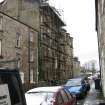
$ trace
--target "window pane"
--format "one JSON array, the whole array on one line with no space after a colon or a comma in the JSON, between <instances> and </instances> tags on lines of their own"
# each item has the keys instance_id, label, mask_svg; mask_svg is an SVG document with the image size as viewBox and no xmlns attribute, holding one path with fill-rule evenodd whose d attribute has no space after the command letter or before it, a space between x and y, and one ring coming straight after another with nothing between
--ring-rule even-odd
<instances>
[{"instance_id":1,"label":"window pane","mask_svg":"<svg viewBox=\"0 0 105 105\"><path fill-rule=\"evenodd\" d=\"M33 69L31 69L30 72L30 82L33 83L34 82L33 77L34 73L33 75Z\"/></svg>"},{"instance_id":2,"label":"window pane","mask_svg":"<svg viewBox=\"0 0 105 105\"><path fill-rule=\"evenodd\" d=\"M64 102L68 102L68 97L66 93L65 93L62 89L61 94L63 98Z\"/></svg>"},{"instance_id":3,"label":"window pane","mask_svg":"<svg viewBox=\"0 0 105 105\"><path fill-rule=\"evenodd\" d=\"M1 39L0 42L0 57L2 54L2 50Z\"/></svg>"},{"instance_id":4,"label":"window pane","mask_svg":"<svg viewBox=\"0 0 105 105\"><path fill-rule=\"evenodd\" d=\"M30 32L30 41L33 42L34 33L32 32Z\"/></svg>"},{"instance_id":5,"label":"window pane","mask_svg":"<svg viewBox=\"0 0 105 105\"><path fill-rule=\"evenodd\" d=\"M40 21L42 24L43 20L43 17L41 15L40 17Z\"/></svg>"},{"instance_id":6,"label":"window pane","mask_svg":"<svg viewBox=\"0 0 105 105\"><path fill-rule=\"evenodd\" d=\"M58 94L57 99L57 105L61 105L63 102L63 98L62 100L61 94Z\"/></svg>"},{"instance_id":7,"label":"window pane","mask_svg":"<svg viewBox=\"0 0 105 105\"><path fill-rule=\"evenodd\" d=\"M20 42L21 40L20 33L16 33L16 46L19 47L20 47Z\"/></svg>"},{"instance_id":8,"label":"window pane","mask_svg":"<svg viewBox=\"0 0 105 105\"><path fill-rule=\"evenodd\" d=\"M24 72L20 72L20 76L22 81L23 84L24 82Z\"/></svg>"},{"instance_id":9,"label":"window pane","mask_svg":"<svg viewBox=\"0 0 105 105\"><path fill-rule=\"evenodd\" d=\"M70 93L66 90L65 91L69 99L73 98L72 97Z\"/></svg>"},{"instance_id":10,"label":"window pane","mask_svg":"<svg viewBox=\"0 0 105 105\"><path fill-rule=\"evenodd\" d=\"M31 48L30 55L30 60L31 62L34 61L34 53L32 49Z\"/></svg>"},{"instance_id":11,"label":"window pane","mask_svg":"<svg viewBox=\"0 0 105 105\"><path fill-rule=\"evenodd\" d=\"M17 67L20 68L20 60L18 60L17 63Z\"/></svg>"}]
</instances>

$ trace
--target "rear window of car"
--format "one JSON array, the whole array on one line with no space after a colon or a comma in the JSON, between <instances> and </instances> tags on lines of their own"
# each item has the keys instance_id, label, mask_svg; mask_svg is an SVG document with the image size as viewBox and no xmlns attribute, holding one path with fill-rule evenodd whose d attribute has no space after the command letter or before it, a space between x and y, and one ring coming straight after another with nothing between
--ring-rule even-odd
<instances>
[{"instance_id":1,"label":"rear window of car","mask_svg":"<svg viewBox=\"0 0 105 105\"><path fill-rule=\"evenodd\" d=\"M63 104L63 100L61 95L60 92L57 96L57 105L62 105Z\"/></svg>"},{"instance_id":2,"label":"rear window of car","mask_svg":"<svg viewBox=\"0 0 105 105\"><path fill-rule=\"evenodd\" d=\"M64 101L64 102L68 102L69 100L67 95L64 90L61 90L61 94Z\"/></svg>"},{"instance_id":3,"label":"rear window of car","mask_svg":"<svg viewBox=\"0 0 105 105\"><path fill-rule=\"evenodd\" d=\"M70 101L71 98L72 100L72 96L69 91L65 90L66 93Z\"/></svg>"},{"instance_id":4,"label":"rear window of car","mask_svg":"<svg viewBox=\"0 0 105 105\"><path fill-rule=\"evenodd\" d=\"M80 86L81 84L81 79L71 79L70 81L69 79L65 85L66 86Z\"/></svg>"},{"instance_id":5,"label":"rear window of car","mask_svg":"<svg viewBox=\"0 0 105 105\"><path fill-rule=\"evenodd\" d=\"M13 71L14 72L10 71L11 72L7 71L8 72L0 70L0 105L25 105L25 98L23 96L24 94L22 90L22 87L19 75L17 72ZM5 91L6 89L6 93Z\"/></svg>"}]
</instances>

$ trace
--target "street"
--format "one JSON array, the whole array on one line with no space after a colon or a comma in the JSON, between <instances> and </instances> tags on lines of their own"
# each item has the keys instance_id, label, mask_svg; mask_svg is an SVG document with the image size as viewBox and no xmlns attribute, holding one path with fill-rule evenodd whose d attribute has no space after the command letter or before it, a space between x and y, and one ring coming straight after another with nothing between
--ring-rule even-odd
<instances>
[{"instance_id":1,"label":"street","mask_svg":"<svg viewBox=\"0 0 105 105\"><path fill-rule=\"evenodd\" d=\"M103 98L100 92L101 91L95 90L95 86L93 81L89 81L91 82L91 88L89 92L88 92L86 97L83 99L78 101L77 104L78 105L99 105L99 103L103 103L102 97Z\"/></svg>"},{"instance_id":2,"label":"street","mask_svg":"<svg viewBox=\"0 0 105 105\"><path fill-rule=\"evenodd\" d=\"M0 105L19 105L17 104L26 105L105 105L105 0L42 0L0 0Z\"/></svg>"}]
</instances>

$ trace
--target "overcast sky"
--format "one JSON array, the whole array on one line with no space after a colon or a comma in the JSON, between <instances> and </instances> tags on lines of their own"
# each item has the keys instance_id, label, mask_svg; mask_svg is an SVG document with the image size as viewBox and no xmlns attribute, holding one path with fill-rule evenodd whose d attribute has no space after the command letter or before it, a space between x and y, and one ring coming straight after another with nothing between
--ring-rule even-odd
<instances>
[{"instance_id":1,"label":"overcast sky","mask_svg":"<svg viewBox=\"0 0 105 105\"><path fill-rule=\"evenodd\" d=\"M94 59L94 60L98 61L98 49L97 45L98 47L97 40L97 35L95 31L95 1L93 0L50 0L50 2L53 6L54 4L57 9L61 9L65 12L63 12L64 16L64 21L65 21L67 25L67 29L68 31L74 39L74 44L73 42L74 50L74 56L80 57L79 58L80 62L81 60L81 64L82 64L89 61Z\"/></svg>"}]
</instances>

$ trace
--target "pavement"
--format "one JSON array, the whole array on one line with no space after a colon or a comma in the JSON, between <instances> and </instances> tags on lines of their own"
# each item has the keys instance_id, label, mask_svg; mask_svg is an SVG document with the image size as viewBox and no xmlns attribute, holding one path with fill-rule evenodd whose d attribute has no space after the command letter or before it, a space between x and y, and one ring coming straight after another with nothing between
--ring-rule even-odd
<instances>
[{"instance_id":1,"label":"pavement","mask_svg":"<svg viewBox=\"0 0 105 105\"><path fill-rule=\"evenodd\" d=\"M77 105L105 105L105 98L103 96L102 92L100 90L96 90L95 87L94 81L90 81L91 83L91 88L89 92L88 92L86 97L84 99L77 101Z\"/></svg>"},{"instance_id":2,"label":"pavement","mask_svg":"<svg viewBox=\"0 0 105 105\"><path fill-rule=\"evenodd\" d=\"M93 81L91 83L91 88L86 97L84 100L83 105L105 105L105 98L103 96L102 92L100 90L96 90L95 87L95 85Z\"/></svg>"}]
</instances>

